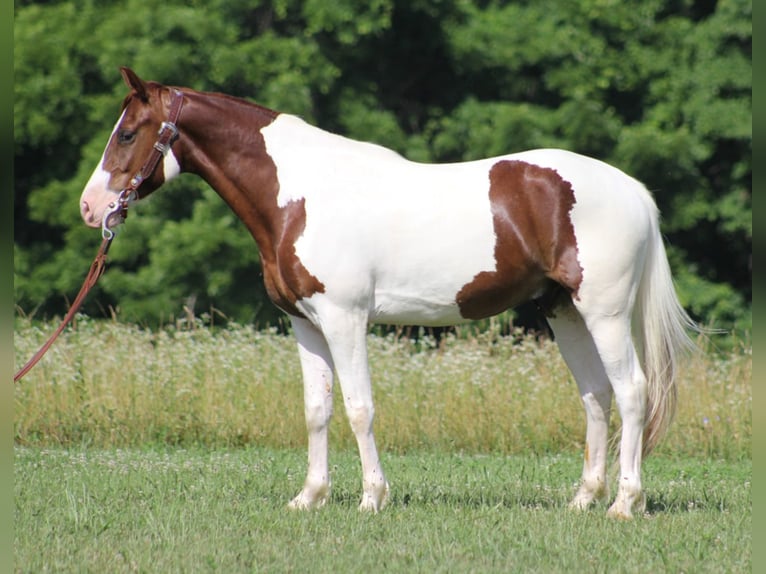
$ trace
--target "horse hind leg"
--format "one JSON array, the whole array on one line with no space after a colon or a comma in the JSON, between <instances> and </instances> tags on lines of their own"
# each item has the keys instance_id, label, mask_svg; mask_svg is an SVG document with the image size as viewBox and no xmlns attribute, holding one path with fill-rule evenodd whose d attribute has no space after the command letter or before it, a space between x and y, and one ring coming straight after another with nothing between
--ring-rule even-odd
<instances>
[{"instance_id":1,"label":"horse hind leg","mask_svg":"<svg viewBox=\"0 0 766 574\"><path fill-rule=\"evenodd\" d=\"M642 446L647 404L647 380L642 370L631 335L630 314L626 311L618 314L605 314L583 315L614 393L622 424L619 455L619 464L620 470L617 496L608 511L608 516L625 519L631 518L634 511L643 512L645 507L645 498L642 490L641 479Z\"/></svg>"},{"instance_id":2,"label":"horse hind leg","mask_svg":"<svg viewBox=\"0 0 766 574\"><path fill-rule=\"evenodd\" d=\"M579 313L570 302L563 307L559 307L548 320L561 353L576 381L586 415L586 440L584 452L584 461L580 486L569 507L584 510L597 500L607 496L606 466L608 451L608 430L612 397L612 388L592 337Z\"/></svg>"}]
</instances>

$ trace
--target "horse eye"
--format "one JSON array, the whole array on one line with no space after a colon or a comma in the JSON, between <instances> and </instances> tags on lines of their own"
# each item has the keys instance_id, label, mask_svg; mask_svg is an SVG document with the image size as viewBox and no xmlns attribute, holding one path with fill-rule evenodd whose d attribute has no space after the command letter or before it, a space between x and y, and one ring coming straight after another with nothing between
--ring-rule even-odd
<instances>
[{"instance_id":1,"label":"horse eye","mask_svg":"<svg viewBox=\"0 0 766 574\"><path fill-rule=\"evenodd\" d=\"M136 133L132 131L124 130L120 130L118 133L118 142L121 144L129 144L133 142L135 138Z\"/></svg>"}]
</instances>

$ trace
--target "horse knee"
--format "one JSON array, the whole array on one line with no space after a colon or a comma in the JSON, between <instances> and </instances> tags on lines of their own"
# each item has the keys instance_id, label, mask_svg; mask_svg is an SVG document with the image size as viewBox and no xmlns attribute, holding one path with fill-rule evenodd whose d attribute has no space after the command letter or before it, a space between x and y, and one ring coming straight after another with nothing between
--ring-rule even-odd
<instances>
[{"instance_id":1,"label":"horse knee","mask_svg":"<svg viewBox=\"0 0 766 574\"><path fill-rule=\"evenodd\" d=\"M372 424L374 416L374 408L372 404L363 404L359 405L346 405L346 410L350 425L355 435L366 434L370 432L372 428Z\"/></svg>"},{"instance_id":2,"label":"horse knee","mask_svg":"<svg viewBox=\"0 0 766 574\"><path fill-rule=\"evenodd\" d=\"M305 407L305 418L307 429L311 432L324 430L328 425L333 413L332 404L320 404L308 406Z\"/></svg>"}]
</instances>

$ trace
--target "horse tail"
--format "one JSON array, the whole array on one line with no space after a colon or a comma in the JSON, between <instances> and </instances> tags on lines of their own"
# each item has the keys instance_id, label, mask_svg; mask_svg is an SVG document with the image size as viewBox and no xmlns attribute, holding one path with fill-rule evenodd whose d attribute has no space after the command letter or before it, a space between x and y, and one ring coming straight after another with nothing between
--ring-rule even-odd
<instances>
[{"instance_id":1,"label":"horse tail","mask_svg":"<svg viewBox=\"0 0 766 574\"><path fill-rule=\"evenodd\" d=\"M634 318L634 330L639 356L647 381L647 407L643 441L643 456L647 456L664 436L676 411L679 361L683 355L692 351L696 347L687 332L700 330L681 305L676 294L666 253L659 227L659 213L655 203L647 191L645 196L650 209L651 227L649 245L638 290Z\"/></svg>"}]
</instances>

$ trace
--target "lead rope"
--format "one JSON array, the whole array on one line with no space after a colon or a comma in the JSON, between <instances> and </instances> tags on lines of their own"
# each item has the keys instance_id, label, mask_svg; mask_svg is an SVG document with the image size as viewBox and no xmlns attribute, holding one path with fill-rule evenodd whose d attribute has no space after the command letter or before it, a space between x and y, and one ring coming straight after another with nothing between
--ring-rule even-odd
<instances>
[{"instance_id":1,"label":"lead rope","mask_svg":"<svg viewBox=\"0 0 766 574\"><path fill-rule=\"evenodd\" d=\"M105 269L106 256L114 236L114 232L109 236L104 236L101 245L79 292L68 312L58 327L45 343L35 354L14 376L14 383L16 383L30 370L35 366L69 323L80 308L88 293L95 285Z\"/></svg>"}]
</instances>

